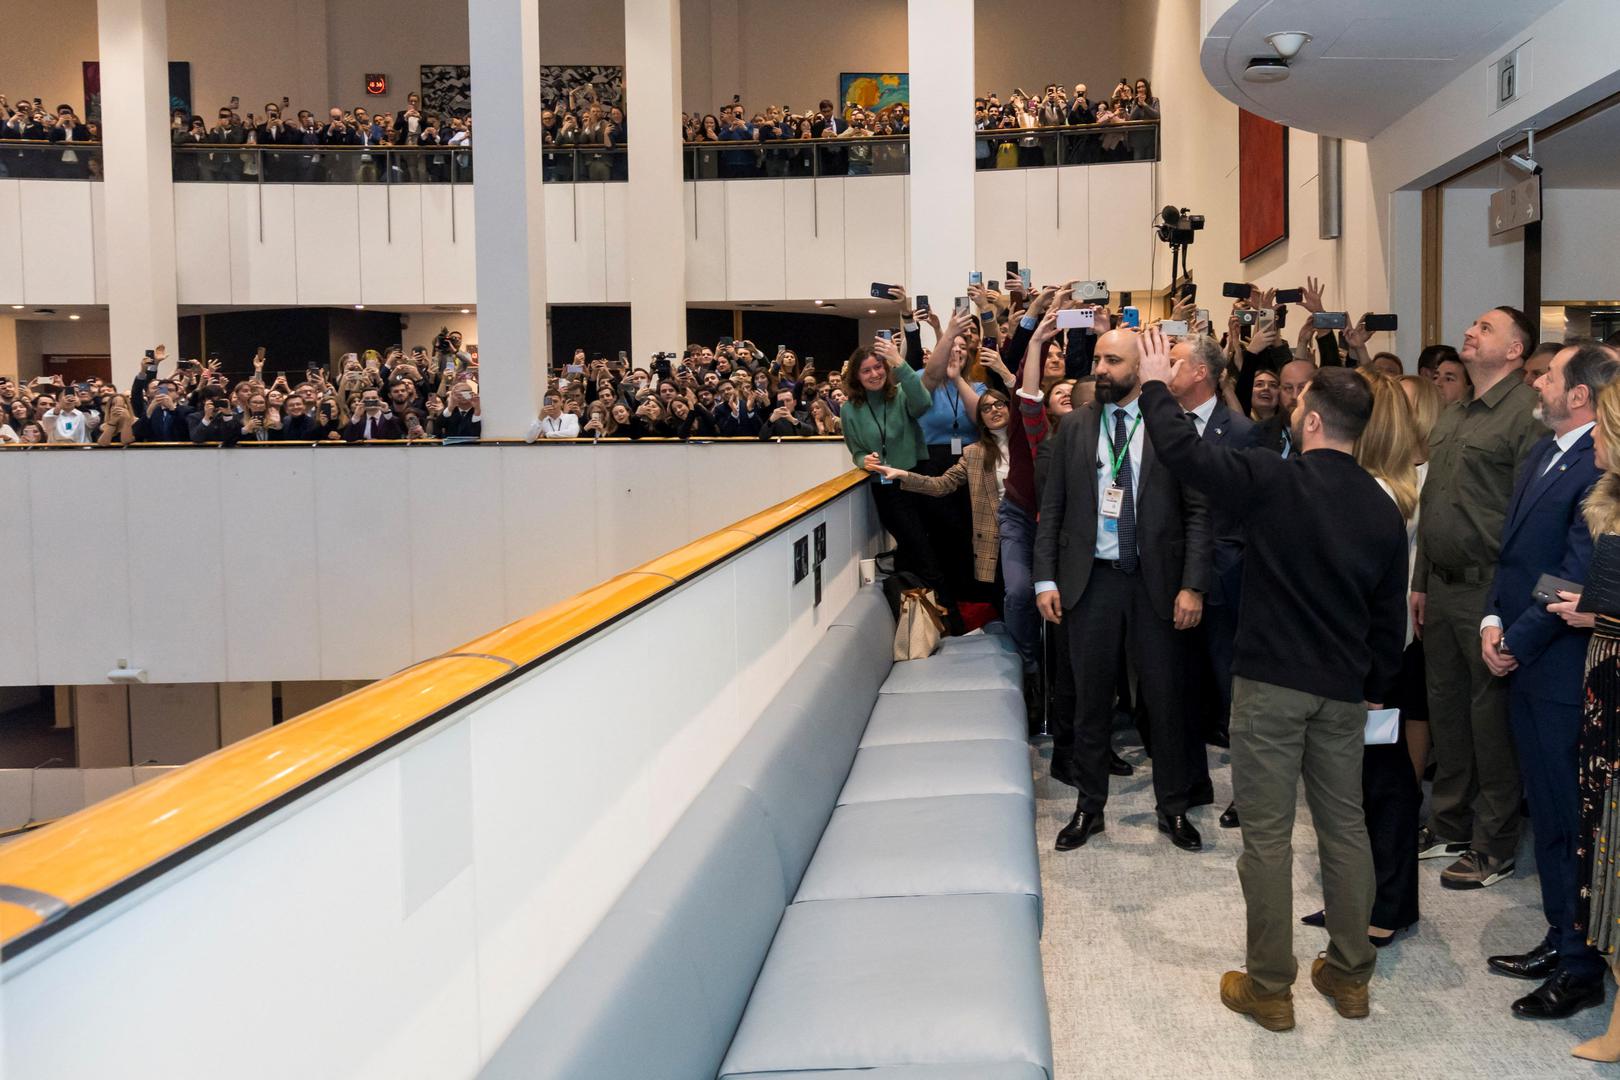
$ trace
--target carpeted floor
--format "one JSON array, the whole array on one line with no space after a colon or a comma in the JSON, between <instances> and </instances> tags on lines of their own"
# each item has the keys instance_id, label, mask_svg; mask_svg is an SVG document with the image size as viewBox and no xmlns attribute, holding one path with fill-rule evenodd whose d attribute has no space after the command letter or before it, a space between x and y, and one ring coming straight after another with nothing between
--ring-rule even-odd
<instances>
[{"instance_id":1,"label":"carpeted floor","mask_svg":"<svg viewBox=\"0 0 1620 1080\"><path fill-rule=\"evenodd\" d=\"M1074 810L1075 790L1048 778L1049 741L1035 747L1037 823L1045 901L1043 955L1055 1046L1057 1080L1084 1078L1303 1080L1309 1078L1432 1080L1455 1077L1620 1077L1620 1065L1598 1065L1571 1058L1569 1048L1606 1028L1609 1008L1590 1009L1565 1022L1523 1022L1509 1013L1510 1002L1537 984L1489 974L1484 957L1533 947L1545 932L1527 837L1513 878L1485 890L1458 893L1439 886L1440 859L1421 863L1423 920L1397 944L1380 951L1369 1019L1344 1021L1309 984L1309 963L1327 943L1324 931L1296 925L1295 949L1302 975L1294 991L1297 1028L1273 1034L1220 1005L1218 977L1243 962L1244 907L1235 867L1241 838L1215 821L1232 793L1227 752L1210 748L1218 805L1193 812L1206 848L1197 854L1177 850L1156 830L1151 780L1140 749L1116 737L1116 746L1138 767L1134 777L1113 779L1105 832L1074 853L1057 853L1052 842ZM1321 907L1314 832L1302 798L1295 836L1296 917Z\"/></svg>"}]
</instances>

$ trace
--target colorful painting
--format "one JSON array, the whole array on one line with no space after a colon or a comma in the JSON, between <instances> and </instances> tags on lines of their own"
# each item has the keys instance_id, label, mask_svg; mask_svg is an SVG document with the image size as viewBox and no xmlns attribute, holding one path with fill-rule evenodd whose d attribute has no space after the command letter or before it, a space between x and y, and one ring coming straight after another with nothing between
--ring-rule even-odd
<instances>
[{"instance_id":1,"label":"colorful painting","mask_svg":"<svg viewBox=\"0 0 1620 1080\"><path fill-rule=\"evenodd\" d=\"M1247 261L1288 237L1288 128L1240 109L1239 122L1239 224L1240 258Z\"/></svg>"},{"instance_id":2,"label":"colorful painting","mask_svg":"<svg viewBox=\"0 0 1620 1080\"><path fill-rule=\"evenodd\" d=\"M421 66L420 92L424 114L436 115L442 118L452 116L467 116L471 110L471 82L469 65L425 65Z\"/></svg>"},{"instance_id":3,"label":"colorful painting","mask_svg":"<svg viewBox=\"0 0 1620 1080\"><path fill-rule=\"evenodd\" d=\"M842 114L846 121L855 107L881 114L895 106L909 106L909 78L907 73L841 73L840 78L840 98Z\"/></svg>"},{"instance_id":4,"label":"colorful painting","mask_svg":"<svg viewBox=\"0 0 1620 1080\"><path fill-rule=\"evenodd\" d=\"M169 71L169 112L182 111L189 117L193 112L190 64L184 61L170 61L168 65ZM84 112L81 118L86 122L101 123L101 94L99 61L86 61L81 63L84 93Z\"/></svg>"},{"instance_id":5,"label":"colorful painting","mask_svg":"<svg viewBox=\"0 0 1620 1080\"><path fill-rule=\"evenodd\" d=\"M540 69L542 106L547 109L568 108L569 91L573 91L575 109L582 109L593 101L602 105L604 109L625 105L625 68L617 65L555 65L543 64Z\"/></svg>"}]
</instances>

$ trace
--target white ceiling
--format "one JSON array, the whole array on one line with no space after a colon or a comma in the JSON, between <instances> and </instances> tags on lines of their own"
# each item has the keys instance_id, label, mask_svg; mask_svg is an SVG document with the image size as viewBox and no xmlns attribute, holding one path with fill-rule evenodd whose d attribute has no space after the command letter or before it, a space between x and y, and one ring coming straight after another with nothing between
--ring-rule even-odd
<instances>
[{"instance_id":1,"label":"white ceiling","mask_svg":"<svg viewBox=\"0 0 1620 1080\"><path fill-rule=\"evenodd\" d=\"M1235 0L1211 25L1201 47L1202 71L1218 92L1245 109L1300 130L1365 141L1429 97L1556 5L1560 0L1343 0L1335 5L1318 0ZM1313 38L1291 63L1290 77L1278 84L1246 83L1241 77L1251 57L1276 55L1264 36L1289 30L1308 32Z\"/></svg>"},{"instance_id":2,"label":"white ceiling","mask_svg":"<svg viewBox=\"0 0 1620 1080\"><path fill-rule=\"evenodd\" d=\"M1547 137L1536 139L1534 158L1543 168L1542 185L1544 189L1620 189L1620 175L1615 148L1620 142L1620 106L1613 106ZM1524 180L1527 174L1497 159L1491 159L1446 186L1451 187L1494 190Z\"/></svg>"}]
</instances>

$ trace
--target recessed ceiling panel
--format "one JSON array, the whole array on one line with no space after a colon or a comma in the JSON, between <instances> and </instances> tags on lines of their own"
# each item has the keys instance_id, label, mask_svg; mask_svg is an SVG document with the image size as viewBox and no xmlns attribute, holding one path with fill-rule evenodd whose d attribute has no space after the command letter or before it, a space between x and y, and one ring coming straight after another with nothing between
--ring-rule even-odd
<instances>
[{"instance_id":1,"label":"recessed ceiling panel","mask_svg":"<svg viewBox=\"0 0 1620 1080\"><path fill-rule=\"evenodd\" d=\"M1456 60L1460 57L1473 55L1483 42L1492 40L1501 25L1500 20L1492 20L1485 26L1471 25L1462 28L1453 20L1425 16L1393 18L1363 18L1353 21L1321 54L1329 58L1414 59Z\"/></svg>"}]
</instances>

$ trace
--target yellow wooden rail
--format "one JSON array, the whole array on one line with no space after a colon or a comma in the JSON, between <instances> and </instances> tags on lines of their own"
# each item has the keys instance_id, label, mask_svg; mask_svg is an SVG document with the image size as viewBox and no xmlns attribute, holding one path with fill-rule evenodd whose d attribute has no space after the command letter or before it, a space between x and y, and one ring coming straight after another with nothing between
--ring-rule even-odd
<instances>
[{"instance_id":1,"label":"yellow wooden rail","mask_svg":"<svg viewBox=\"0 0 1620 1080\"><path fill-rule=\"evenodd\" d=\"M300 791L361 760L438 715L444 715L509 672L555 652L859 485L866 474L854 470L536 613L97 804L0 846L0 895L8 888L62 902L70 911L182 862L194 846L270 811ZM34 908L0 899L0 956L14 955L13 945L47 920Z\"/></svg>"}]
</instances>

